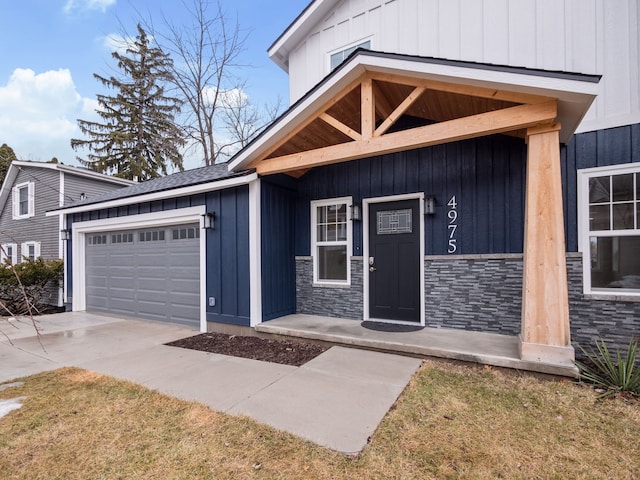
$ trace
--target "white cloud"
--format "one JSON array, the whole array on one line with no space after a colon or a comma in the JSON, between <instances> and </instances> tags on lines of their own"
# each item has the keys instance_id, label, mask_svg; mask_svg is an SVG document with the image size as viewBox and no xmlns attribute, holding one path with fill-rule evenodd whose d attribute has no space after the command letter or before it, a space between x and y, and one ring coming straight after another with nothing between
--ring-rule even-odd
<instances>
[{"instance_id":1,"label":"white cloud","mask_svg":"<svg viewBox=\"0 0 640 480\"><path fill-rule=\"evenodd\" d=\"M124 53L129 46L133 44L134 40L132 37L120 35L120 34L113 33L106 35L103 39L103 44L106 49L110 52L118 51L120 54Z\"/></svg>"},{"instance_id":2,"label":"white cloud","mask_svg":"<svg viewBox=\"0 0 640 480\"><path fill-rule=\"evenodd\" d=\"M95 117L95 107L97 103L94 99L84 98L77 92L69 70L64 69L49 71L39 74L30 69L16 69L5 86L0 85L0 144L5 143L12 147L19 159L25 159L47 161L54 156L66 163L71 163L77 154L70 149L70 138L79 138L80 133L75 119L80 118L89 120Z\"/></svg>"},{"instance_id":3,"label":"white cloud","mask_svg":"<svg viewBox=\"0 0 640 480\"><path fill-rule=\"evenodd\" d=\"M67 1L64 7L64 12L69 13L75 10L98 10L104 13L110 6L115 4L117 0L67 0Z\"/></svg>"}]
</instances>

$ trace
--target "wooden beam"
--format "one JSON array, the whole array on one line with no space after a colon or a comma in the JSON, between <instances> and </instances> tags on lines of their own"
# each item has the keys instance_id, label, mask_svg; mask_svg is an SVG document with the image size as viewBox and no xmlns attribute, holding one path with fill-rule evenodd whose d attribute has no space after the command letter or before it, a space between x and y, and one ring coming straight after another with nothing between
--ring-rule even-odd
<instances>
[{"instance_id":1,"label":"wooden beam","mask_svg":"<svg viewBox=\"0 0 640 480\"><path fill-rule=\"evenodd\" d=\"M405 99L384 121L374 132L374 138L383 135L406 111L422 94L426 89L422 87L416 87Z\"/></svg>"},{"instance_id":2,"label":"wooden beam","mask_svg":"<svg viewBox=\"0 0 640 480\"><path fill-rule=\"evenodd\" d=\"M439 81L407 77L393 74L370 72L370 76L375 80L411 86L457 94L466 95L484 98L524 104L542 103L547 102L552 98L543 96L516 92L512 92L496 89L451 83Z\"/></svg>"},{"instance_id":3,"label":"wooden beam","mask_svg":"<svg viewBox=\"0 0 640 480\"><path fill-rule=\"evenodd\" d=\"M269 174L319 166L405 150L467 139L492 134L501 133L551 122L557 117L557 105L556 100L542 104L522 105L508 108L397 132L369 139L335 145L304 152L263 160L256 165L257 174Z\"/></svg>"},{"instance_id":4,"label":"wooden beam","mask_svg":"<svg viewBox=\"0 0 640 480\"><path fill-rule=\"evenodd\" d=\"M361 87L361 134L363 140L367 140L373 137L375 126L375 103L373 89L373 82L371 78L365 77L362 82Z\"/></svg>"},{"instance_id":5,"label":"wooden beam","mask_svg":"<svg viewBox=\"0 0 640 480\"><path fill-rule=\"evenodd\" d=\"M521 344L521 357L526 360L570 363L573 358L573 349L570 343L568 296L566 268L562 189L559 133L560 125L548 125L527 130L528 145L527 162L523 285Z\"/></svg>"},{"instance_id":6,"label":"wooden beam","mask_svg":"<svg viewBox=\"0 0 640 480\"><path fill-rule=\"evenodd\" d=\"M393 112L394 108L389 102L387 97L385 93L381 87L379 82L373 81L373 89L375 101L375 106L376 114L382 118L386 118Z\"/></svg>"},{"instance_id":7,"label":"wooden beam","mask_svg":"<svg viewBox=\"0 0 640 480\"><path fill-rule=\"evenodd\" d=\"M291 139L317 119L319 115L327 110L337 103L342 100L343 97L360 85L362 79L358 78L352 82L331 99L302 120L296 123L292 129L272 146L262 153L260 157L252 161L246 168L255 168L262 158L266 158L272 154Z\"/></svg>"},{"instance_id":8,"label":"wooden beam","mask_svg":"<svg viewBox=\"0 0 640 480\"><path fill-rule=\"evenodd\" d=\"M355 140L361 140L362 136L357 132L346 125L334 117L326 113L323 113L318 117L339 131Z\"/></svg>"}]
</instances>

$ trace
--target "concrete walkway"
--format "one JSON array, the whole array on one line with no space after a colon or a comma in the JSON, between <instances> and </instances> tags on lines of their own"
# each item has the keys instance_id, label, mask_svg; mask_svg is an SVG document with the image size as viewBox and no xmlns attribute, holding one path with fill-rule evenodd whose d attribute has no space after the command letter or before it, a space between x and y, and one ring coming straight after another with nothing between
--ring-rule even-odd
<instances>
[{"instance_id":1,"label":"concrete walkway","mask_svg":"<svg viewBox=\"0 0 640 480\"><path fill-rule=\"evenodd\" d=\"M66 366L75 366L134 382L181 399L197 401L215 410L235 415L246 415L258 421L294 434L318 444L348 454L360 452L421 363L418 359L383 353L339 347L333 347L301 368L164 346L164 343L199 333L191 328L166 323L125 319L79 312L69 312L39 317L38 324L41 334L38 339L29 320L0 323L0 383L21 377Z\"/></svg>"}]
</instances>

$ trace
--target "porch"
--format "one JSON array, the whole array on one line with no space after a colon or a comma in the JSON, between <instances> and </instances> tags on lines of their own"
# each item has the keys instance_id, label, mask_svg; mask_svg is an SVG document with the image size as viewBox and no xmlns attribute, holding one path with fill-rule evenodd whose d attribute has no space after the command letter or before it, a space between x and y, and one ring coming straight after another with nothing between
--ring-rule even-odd
<instances>
[{"instance_id":1,"label":"porch","mask_svg":"<svg viewBox=\"0 0 640 480\"><path fill-rule=\"evenodd\" d=\"M256 332L303 338L382 351L443 358L562 376L575 377L578 369L571 363L546 363L529 361L520 359L519 344L519 337L487 333L441 328L425 328L414 331L381 331L363 327L361 321L355 320L300 314L293 314L259 324L255 328Z\"/></svg>"}]
</instances>

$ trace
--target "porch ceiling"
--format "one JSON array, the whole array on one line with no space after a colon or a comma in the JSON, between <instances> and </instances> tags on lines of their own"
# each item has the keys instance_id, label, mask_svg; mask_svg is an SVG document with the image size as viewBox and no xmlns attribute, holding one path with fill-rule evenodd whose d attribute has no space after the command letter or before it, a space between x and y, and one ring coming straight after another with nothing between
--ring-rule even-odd
<instances>
[{"instance_id":1,"label":"porch ceiling","mask_svg":"<svg viewBox=\"0 0 640 480\"><path fill-rule=\"evenodd\" d=\"M595 95L585 87L586 81L563 78L549 78L528 72L489 71L466 65L444 65L387 56L373 52L363 52L342 66L287 112L231 162L230 169L253 168L261 175L284 173L298 177L314 167L498 133L524 137L528 128L535 126L568 123L566 138L570 137ZM568 85L574 90L563 90Z\"/></svg>"}]
</instances>

